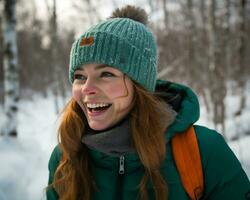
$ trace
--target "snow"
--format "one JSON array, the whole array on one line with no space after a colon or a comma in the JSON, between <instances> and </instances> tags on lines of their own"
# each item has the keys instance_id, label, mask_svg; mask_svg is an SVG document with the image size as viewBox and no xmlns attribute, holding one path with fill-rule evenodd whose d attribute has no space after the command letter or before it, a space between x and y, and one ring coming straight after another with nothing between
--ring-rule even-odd
<instances>
[{"instance_id":1,"label":"snow","mask_svg":"<svg viewBox=\"0 0 250 200\"><path fill-rule=\"evenodd\" d=\"M57 141L56 131L58 122L57 116L54 111L53 102L53 98L43 98L40 96L34 96L30 101L22 100L19 105L20 111L18 115L18 119L19 123L18 128L18 138L16 139L5 137L0 137L0 157L1 161L0 170L0 200L20 200L18 199L33 200L35 199L40 200L46 199L45 194L45 188L47 184L48 174L48 160L51 152ZM2 109L0 106L0 123L4 120Z\"/></svg>"},{"instance_id":2,"label":"snow","mask_svg":"<svg viewBox=\"0 0 250 200\"><path fill-rule=\"evenodd\" d=\"M19 125L18 126L18 138L15 139L1 136L0 139L0 158L1 162L0 169L0 200L35 200L46 200L45 192L48 176L48 161L50 154L57 142L57 137L58 117L55 113L53 95L46 98L39 95L35 95L29 100L21 100L19 106L20 110L18 116ZM239 140L228 143L241 162L249 177L250 175L250 156L247 148L250 144L250 137L242 134ZM227 123L228 128L227 130L229 134L233 137L237 131L243 132L250 129L248 121L250 117L250 104L249 97L247 107L242 114L236 121L230 113L226 114L229 116ZM233 95L226 99L226 100L229 105L237 105L237 97L233 96ZM3 113L3 109L0 105L0 128L5 119ZM211 122L210 124L206 118L202 117L198 124L209 125L211 128ZM201 116L205 116L206 110L202 107L201 112Z\"/></svg>"}]
</instances>

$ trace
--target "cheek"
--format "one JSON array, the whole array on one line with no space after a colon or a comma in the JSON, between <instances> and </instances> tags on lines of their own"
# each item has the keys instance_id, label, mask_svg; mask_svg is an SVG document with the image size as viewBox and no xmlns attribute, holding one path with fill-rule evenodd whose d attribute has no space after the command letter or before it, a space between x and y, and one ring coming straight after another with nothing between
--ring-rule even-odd
<instances>
[{"instance_id":1,"label":"cheek","mask_svg":"<svg viewBox=\"0 0 250 200\"><path fill-rule=\"evenodd\" d=\"M72 91L72 97L77 101L79 101L81 98L81 90L78 88L73 86Z\"/></svg>"},{"instance_id":2,"label":"cheek","mask_svg":"<svg viewBox=\"0 0 250 200\"><path fill-rule=\"evenodd\" d=\"M74 100L79 104L77 105L81 105L80 106L84 112L86 114L84 106L83 106L81 101L82 97L81 94L82 96L81 91L82 90L76 87L73 87L72 90L72 96Z\"/></svg>"},{"instance_id":3,"label":"cheek","mask_svg":"<svg viewBox=\"0 0 250 200\"><path fill-rule=\"evenodd\" d=\"M103 88L106 94L110 99L114 99L124 97L128 95L128 90L123 81L119 81L119 82L114 83L116 84L109 85L105 87L104 85Z\"/></svg>"}]
</instances>

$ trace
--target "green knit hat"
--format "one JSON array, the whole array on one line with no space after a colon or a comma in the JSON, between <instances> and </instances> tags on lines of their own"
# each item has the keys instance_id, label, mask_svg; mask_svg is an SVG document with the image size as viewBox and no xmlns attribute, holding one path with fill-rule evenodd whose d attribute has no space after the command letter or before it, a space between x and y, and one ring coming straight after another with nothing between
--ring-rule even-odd
<instances>
[{"instance_id":1,"label":"green knit hat","mask_svg":"<svg viewBox=\"0 0 250 200\"><path fill-rule=\"evenodd\" d=\"M128 18L112 18L107 20L103 21L92 27L82 35L73 43L70 56L70 63L69 76L71 83L73 83L74 75L74 71L83 65L89 63L107 64L108 65L118 69L129 76L133 80L138 83L146 89L151 92L155 90L157 71L157 48L155 40L152 33L144 24Z\"/></svg>"}]
</instances>

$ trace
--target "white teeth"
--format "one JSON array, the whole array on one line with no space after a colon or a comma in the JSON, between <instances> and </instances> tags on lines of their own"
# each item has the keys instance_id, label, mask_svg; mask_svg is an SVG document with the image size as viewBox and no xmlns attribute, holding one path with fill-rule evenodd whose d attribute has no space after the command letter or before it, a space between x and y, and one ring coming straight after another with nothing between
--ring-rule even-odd
<instances>
[{"instance_id":1,"label":"white teeth","mask_svg":"<svg viewBox=\"0 0 250 200\"><path fill-rule=\"evenodd\" d=\"M111 105L106 103L101 103L95 104L87 103L87 107L90 108L104 107Z\"/></svg>"}]
</instances>

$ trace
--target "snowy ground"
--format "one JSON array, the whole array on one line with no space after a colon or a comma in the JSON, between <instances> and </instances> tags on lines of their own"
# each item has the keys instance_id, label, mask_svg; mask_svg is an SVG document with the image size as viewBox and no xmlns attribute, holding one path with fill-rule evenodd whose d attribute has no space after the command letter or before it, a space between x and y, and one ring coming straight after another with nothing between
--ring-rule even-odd
<instances>
[{"instance_id":1,"label":"snowy ground","mask_svg":"<svg viewBox=\"0 0 250 200\"><path fill-rule=\"evenodd\" d=\"M19 124L18 129L19 134L17 139L13 139L0 137L0 158L1 162L0 169L0 200L46 200L44 188L46 187L48 175L47 164L51 152L56 143L56 131L58 122L58 118L54 111L53 102L53 98L44 98L38 95L34 95L31 101L23 100L20 103L20 112L18 115ZM250 136L242 136L240 140L229 143L231 147L240 160L248 175L250 178L250 154L247 150L247 146L250 146ZM248 104L242 116L235 120L231 115L227 122L227 134L233 137L238 132L242 130L250 130L249 126L250 112L250 103L248 97ZM237 105L237 97L231 97L227 99L229 105ZM200 124L212 126L208 123L207 119L201 118L199 125ZM2 106L0 106L0 123L4 121ZM206 111L202 108L201 112L201 116L205 116Z\"/></svg>"},{"instance_id":2,"label":"snowy ground","mask_svg":"<svg viewBox=\"0 0 250 200\"><path fill-rule=\"evenodd\" d=\"M0 170L0 200L39 200L46 199L45 196L44 189L46 185L48 177L48 173L47 166L49 157L52 150L56 143L56 130L58 119L55 113L55 110L53 106L53 98L45 99L39 96L34 96L32 101L20 101L20 112L18 116L19 123L18 130L18 139L12 139L0 137L0 157L1 161ZM4 118L0 116L0 122ZM1 109L0 113L2 113Z\"/></svg>"}]
</instances>

